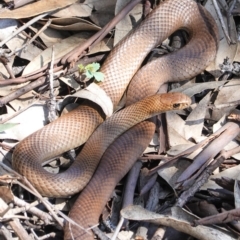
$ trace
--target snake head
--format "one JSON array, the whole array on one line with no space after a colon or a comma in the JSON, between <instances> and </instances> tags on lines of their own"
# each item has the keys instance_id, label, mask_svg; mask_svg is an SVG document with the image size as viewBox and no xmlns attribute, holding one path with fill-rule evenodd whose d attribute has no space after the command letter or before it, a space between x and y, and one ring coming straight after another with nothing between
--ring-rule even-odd
<instances>
[{"instance_id":1,"label":"snake head","mask_svg":"<svg viewBox=\"0 0 240 240\"><path fill-rule=\"evenodd\" d=\"M191 99L186 95L182 93L176 92L171 92L173 93L168 93L162 94L162 98L161 100L162 104L166 105L169 111L170 110L178 110L183 109L189 107L191 103Z\"/></svg>"}]
</instances>

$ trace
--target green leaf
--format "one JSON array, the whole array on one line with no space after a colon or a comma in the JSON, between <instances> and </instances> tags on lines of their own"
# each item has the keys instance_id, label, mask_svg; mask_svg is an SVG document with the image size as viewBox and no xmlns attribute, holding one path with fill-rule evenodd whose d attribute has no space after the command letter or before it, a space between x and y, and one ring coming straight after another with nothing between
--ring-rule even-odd
<instances>
[{"instance_id":1,"label":"green leaf","mask_svg":"<svg viewBox=\"0 0 240 240\"><path fill-rule=\"evenodd\" d=\"M83 64L79 64L78 67L80 72L85 72L85 66L84 68Z\"/></svg>"},{"instance_id":2,"label":"green leaf","mask_svg":"<svg viewBox=\"0 0 240 240\"><path fill-rule=\"evenodd\" d=\"M88 64L85 68L87 70L93 73L94 73L98 70L100 69L100 64L98 63L90 63L92 64Z\"/></svg>"},{"instance_id":3,"label":"green leaf","mask_svg":"<svg viewBox=\"0 0 240 240\"><path fill-rule=\"evenodd\" d=\"M94 76L92 72L88 70L85 72L87 78L89 78L89 79L93 77Z\"/></svg>"},{"instance_id":4,"label":"green leaf","mask_svg":"<svg viewBox=\"0 0 240 240\"><path fill-rule=\"evenodd\" d=\"M20 123L6 123L4 124L0 124L0 132L2 132L15 126L19 124Z\"/></svg>"},{"instance_id":5,"label":"green leaf","mask_svg":"<svg viewBox=\"0 0 240 240\"><path fill-rule=\"evenodd\" d=\"M93 73L94 78L98 81L103 81L104 79L104 74L101 72L97 72Z\"/></svg>"}]
</instances>

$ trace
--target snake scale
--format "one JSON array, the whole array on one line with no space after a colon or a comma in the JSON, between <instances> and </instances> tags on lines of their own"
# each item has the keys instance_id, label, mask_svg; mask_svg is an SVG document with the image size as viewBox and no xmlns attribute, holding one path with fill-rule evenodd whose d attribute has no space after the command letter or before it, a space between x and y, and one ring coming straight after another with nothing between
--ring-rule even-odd
<instances>
[{"instance_id":1,"label":"snake scale","mask_svg":"<svg viewBox=\"0 0 240 240\"><path fill-rule=\"evenodd\" d=\"M200 73L214 60L218 46L218 31L215 21L205 8L191 0L167 0L155 8L137 28L129 34L112 50L101 69L105 76L104 82L99 84L112 100L114 107L116 107L128 85L126 108L113 115L105 121L101 108L87 102L65 115L24 139L17 146L13 155L13 168L28 178L42 195L54 197L68 197L80 191L89 183L79 196L70 212L69 216L85 228L96 225L104 205L118 181L126 174L136 159L143 151L149 142L154 132L155 126L152 120L142 121L164 111L186 108L190 103L190 99L182 93L155 94L163 83L188 79ZM150 51L178 29L183 29L188 33L190 41L183 48L178 51L150 62L138 71L144 59ZM74 162L64 173L54 174L47 172L41 167L41 163L62 153L82 144L88 140ZM93 239L93 234L85 231L74 225L66 223L64 239ZM100 163L97 169L98 162L102 156Z\"/></svg>"}]
</instances>

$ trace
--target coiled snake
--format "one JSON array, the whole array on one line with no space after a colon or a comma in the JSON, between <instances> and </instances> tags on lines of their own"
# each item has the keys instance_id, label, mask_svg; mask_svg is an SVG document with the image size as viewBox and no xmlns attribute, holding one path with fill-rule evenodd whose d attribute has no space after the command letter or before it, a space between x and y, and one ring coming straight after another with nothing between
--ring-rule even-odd
<instances>
[{"instance_id":1,"label":"coiled snake","mask_svg":"<svg viewBox=\"0 0 240 240\"><path fill-rule=\"evenodd\" d=\"M118 104L131 79L131 83L128 88L127 99L127 108L115 114L97 128L99 124L103 122L102 111L88 102L26 138L17 145L13 157L13 168L28 178L43 196L67 197L79 192L88 182L95 170L101 157L105 152L100 165L91 181L78 199L70 212L70 216L80 225L87 228L98 223L98 219L103 203L108 199L115 184L129 169L135 160L143 151L149 142L156 126L150 121L140 122L163 111L186 108L190 103L190 98L180 93L173 93L153 96L162 84L171 81L179 81L191 78L204 70L215 57L218 45L218 31L214 20L208 12L200 5L191 0L167 0L150 13L142 23L113 49L104 63L101 69L105 76L104 82L99 84L111 98L114 106ZM149 63L137 72L143 60L151 50L178 29L183 29L188 32L190 40L183 48L176 52ZM68 170L56 175L45 171L41 166L42 162L80 145L87 141L81 152ZM93 236L73 225L66 224L65 231L65 239L93 239ZM105 151L109 146L119 135L120 137ZM121 134L130 128L129 131L122 135ZM96 128L98 129L91 135Z\"/></svg>"}]
</instances>

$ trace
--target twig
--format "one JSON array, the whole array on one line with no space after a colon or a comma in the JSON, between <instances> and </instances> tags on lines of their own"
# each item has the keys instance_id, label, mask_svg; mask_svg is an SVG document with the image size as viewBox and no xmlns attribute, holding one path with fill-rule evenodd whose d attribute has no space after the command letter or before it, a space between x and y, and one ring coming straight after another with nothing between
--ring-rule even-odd
<instances>
[{"instance_id":1,"label":"twig","mask_svg":"<svg viewBox=\"0 0 240 240\"><path fill-rule=\"evenodd\" d=\"M52 238L56 238L56 233L52 232L52 233L47 234L41 237L38 237L38 240L43 240Z\"/></svg>"},{"instance_id":2,"label":"twig","mask_svg":"<svg viewBox=\"0 0 240 240\"><path fill-rule=\"evenodd\" d=\"M45 50L47 47L42 44L42 43L35 39L34 41L35 45L39 47L40 49ZM21 33L29 39L33 38L28 34L25 32L23 32ZM32 30L34 32L35 32L33 28L31 26L27 27ZM20 18L19 21L21 22Z\"/></svg>"},{"instance_id":3,"label":"twig","mask_svg":"<svg viewBox=\"0 0 240 240\"><path fill-rule=\"evenodd\" d=\"M25 177L22 177L22 178L24 182L30 189L34 194L36 196L40 199L40 200L45 206L52 215L57 223L62 227L63 227L63 225L62 221L61 221L53 210L54 208L50 202L46 201L31 184Z\"/></svg>"},{"instance_id":4,"label":"twig","mask_svg":"<svg viewBox=\"0 0 240 240\"><path fill-rule=\"evenodd\" d=\"M124 222L124 218L122 217L121 217L119 222L117 226L111 239L111 240L115 240L117 237L117 236L119 233Z\"/></svg>"},{"instance_id":5,"label":"twig","mask_svg":"<svg viewBox=\"0 0 240 240\"><path fill-rule=\"evenodd\" d=\"M142 188L140 191L139 195L141 196L149 191L154 185L157 179L158 175L159 174L155 174L151 176L147 182Z\"/></svg>"},{"instance_id":6,"label":"twig","mask_svg":"<svg viewBox=\"0 0 240 240\"><path fill-rule=\"evenodd\" d=\"M92 227L91 230L95 233L93 234L97 235L100 240L110 240L110 238L109 238L96 226ZM74 238L75 237L71 238L74 239Z\"/></svg>"},{"instance_id":7,"label":"twig","mask_svg":"<svg viewBox=\"0 0 240 240\"><path fill-rule=\"evenodd\" d=\"M131 169L129 173L128 174L127 181L124 194L122 208L124 208L128 206L129 205L133 204L134 192L136 186L139 173L142 166L142 162L141 161L137 161Z\"/></svg>"}]
</instances>

